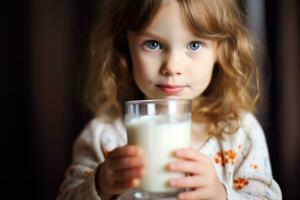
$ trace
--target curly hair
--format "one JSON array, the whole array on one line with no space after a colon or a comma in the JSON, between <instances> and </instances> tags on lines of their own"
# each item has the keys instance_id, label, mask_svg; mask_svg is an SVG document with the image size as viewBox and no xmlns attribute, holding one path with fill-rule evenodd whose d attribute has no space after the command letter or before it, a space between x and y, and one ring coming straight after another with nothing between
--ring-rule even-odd
<instances>
[{"instance_id":1,"label":"curly hair","mask_svg":"<svg viewBox=\"0 0 300 200\"><path fill-rule=\"evenodd\" d=\"M192 116L194 121L207 123L208 134L219 135L223 132L232 133L238 128L241 111L247 111L254 112L260 93L259 74L255 59L253 42L244 24L244 18L234 0L177 0L186 23L192 32L202 38L212 40L216 45L217 59L210 84L200 96L193 100ZM86 83L86 100L88 107L96 116L111 120L122 117L124 101L145 98L138 88L133 79L130 54L127 41L127 31L139 32L146 28L151 22L161 5L162 0L139 0L134 3L130 0L110 0L103 3L98 11L101 15L97 19L91 35L91 45L89 71Z\"/></svg>"}]
</instances>

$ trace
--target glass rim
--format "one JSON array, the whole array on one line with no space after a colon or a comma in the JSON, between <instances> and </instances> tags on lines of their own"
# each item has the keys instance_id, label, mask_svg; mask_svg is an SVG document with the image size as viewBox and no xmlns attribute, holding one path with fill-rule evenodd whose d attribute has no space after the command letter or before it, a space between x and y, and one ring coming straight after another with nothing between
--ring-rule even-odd
<instances>
[{"instance_id":1,"label":"glass rim","mask_svg":"<svg viewBox=\"0 0 300 200\"><path fill-rule=\"evenodd\" d=\"M125 101L125 104L135 104L150 103L160 103L173 101L176 102L182 102L191 103L192 101L193 100L185 99L180 99L175 98L173 99L149 99L139 100L135 100Z\"/></svg>"}]
</instances>

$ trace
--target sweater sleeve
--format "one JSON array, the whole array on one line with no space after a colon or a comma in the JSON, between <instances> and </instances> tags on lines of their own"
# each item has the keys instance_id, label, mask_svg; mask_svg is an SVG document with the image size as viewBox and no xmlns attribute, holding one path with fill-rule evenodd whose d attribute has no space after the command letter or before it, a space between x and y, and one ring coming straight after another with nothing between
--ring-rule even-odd
<instances>
[{"instance_id":1,"label":"sweater sleeve","mask_svg":"<svg viewBox=\"0 0 300 200\"><path fill-rule=\"evenodd\" d=\"M232 175L232 180L229 185L229 183L224 183L227 191L227 199L230 200L277 200L281 200L282 196L281 191L279 186L273 178L272 174L271 167L267 145L264 133L260 125L256 119L252 114L246 114L243 118L239 132L241 132L236 135L239 135L236 144L238 150L236 162L234 168Z\"/></svg>"},{"instance_id":2,"label":"sweater sleeve","mask_svg":"<svg viewBox=\"0 0 300 200\"><path fill-rule=\"evenodd\" d=\"M124 138L120 133L115 124L105 124L101 123L95 119L89 123L83 131L79 136L75 142L73 148L73 159L71 164L68 168L65 173L65 177L60 187L58 195L56 200L83 200L87 199L92 200L99 200L101 199L97 192L95 182L95 174L96 170L100 163L104 162L106 153L118 146L124 145L126 141L125 142Z\"/></svg>"}]
</instances>

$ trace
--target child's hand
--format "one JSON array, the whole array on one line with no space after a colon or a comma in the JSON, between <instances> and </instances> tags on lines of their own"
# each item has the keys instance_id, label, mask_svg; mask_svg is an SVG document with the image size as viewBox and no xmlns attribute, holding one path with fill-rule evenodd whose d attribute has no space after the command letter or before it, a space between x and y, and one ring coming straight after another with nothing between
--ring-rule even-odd
<instances>
[{"instance_id":1,"label":"child's hand","mask_svg":"<svg viewBox=\"0 0 300 200\"><path fill-rule=\"evenodd\" d=\"M101 165L99 169L98 176L98 181L96 181L100 184L96 186L100 194L103 199L110 199L113 195L117 195L122 193L131 188L138 186L140 177L142 177L144 169L144 161L142 157L141 149L135 146L125 145L127 146L117 148L109 153L108 159L104 161Z\"/></svg>"},{"instance_id":2,"label":"child's hand","mask_svg":"<svg viewBox=\"0 0 300 200\"><path fill-rule=\"evenodd\" d=\"M192 190L184 192L179 194L178 199L191 199L222 200L226 200L226 192L224 187L222 183L220 182L214 169L214 167L210 159L206 156L190 148L186 149L180 149L175 152L175 156L184 160L169 164L169 170L174 171L185 173L191 175L185 177L173 179L169 182L171 187L180 188L187 188Z\"/></svg>"}]
</instances>

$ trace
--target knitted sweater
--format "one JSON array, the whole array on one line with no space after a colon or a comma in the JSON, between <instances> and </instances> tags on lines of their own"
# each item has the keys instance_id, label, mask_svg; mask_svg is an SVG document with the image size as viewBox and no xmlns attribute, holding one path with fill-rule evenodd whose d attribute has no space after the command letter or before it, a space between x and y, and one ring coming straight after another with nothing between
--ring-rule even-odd
<instances>
[{"instance_id":1,"label":"knitted sweater","mask_svg":"<svg viewBox=\"0 0 300 200\"><path fill-rule=\"evenodd\" d=\"M201 152L210 157L213 163L219 179L225 186L228 200L269 199L275 200L283 198L279 186L273 178L266 141L263 130L253 114L249 113L245 113L241 118L240 128L235 133L230 135L224 134L223 139L211 136L202 144L196 149ZM98 119L94 119L87 125L77 139L74 145L73 158L72 164L66 171L64 180L60 187L60 190L57 199L60 200L64 199L81 200L99 200L101 199L96 190L94 173L98 165L105 160L105 155L110 151L116 147L126 145L127 139L125 126L121 120L117 120L112 123L103 123ZM130 189L129 191L119 196L118 199L133 199L133 193Z\"/></svg>"}]
</instances>

